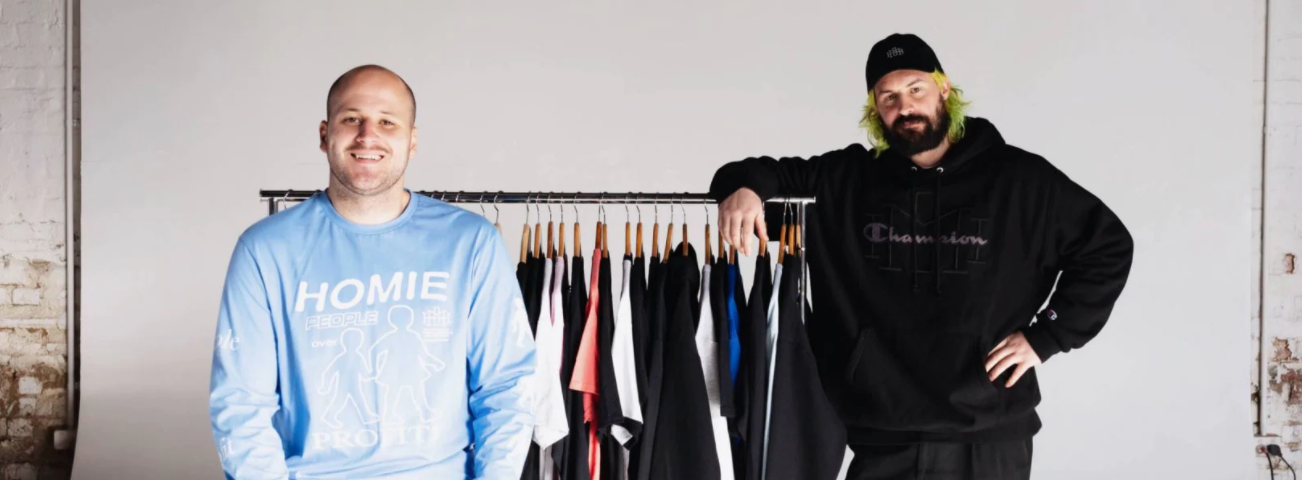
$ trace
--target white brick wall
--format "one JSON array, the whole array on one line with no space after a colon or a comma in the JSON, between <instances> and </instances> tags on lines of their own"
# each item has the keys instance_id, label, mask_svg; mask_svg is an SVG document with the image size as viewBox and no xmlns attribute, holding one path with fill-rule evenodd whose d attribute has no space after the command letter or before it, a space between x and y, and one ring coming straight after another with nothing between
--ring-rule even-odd
<instances>
[{"instance_id":1,"label":"white brick wall","mask_svg":"<svg viewBox=\"0 0 1302 480\"><path fill-rule=\"evenodd\" d=\"M0 0L0 412L0 479L69 479L72 451L55 451L52 444L53 431L66 425L66 267L64 161L66 18L63 0Z\"/></svg>"},{"instance_id":2,"label":"white brick wall","mask_svg":"<svg viewBox=\"0 0 1302 480\"><path fill-rule=\"evenodd\" d=\"M1287 271L1287 255L1302 255L1302 0L1269 0L1268 30L1264 32L1267 75L1264 82L1265 92L1264 199L1261 203L1262 249L1259 253L1259 284L1254 280L1254 292L1260 295L1260 317L1266 338L1266 384L1262 406L1263 414L1261 445L1280 444L1288 461L1296 468L1302 467L1302 269ZM1258 478L1271 478L1264 454ZM1276 460L1276 475L1292 476L1286 467ZM1261 335L1254 320L1255 335Z\"/></svg>"}]
</instances>

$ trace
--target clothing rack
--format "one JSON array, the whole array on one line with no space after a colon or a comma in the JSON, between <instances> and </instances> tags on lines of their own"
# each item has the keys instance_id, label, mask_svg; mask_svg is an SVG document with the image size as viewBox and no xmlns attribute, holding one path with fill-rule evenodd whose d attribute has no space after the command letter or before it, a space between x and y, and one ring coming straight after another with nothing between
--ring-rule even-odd
<instances>
[{"instance_id":1,"label":"clothing rack","mask_svg":"<svg viewBox=\"0 0 1302 480\"><path fill-rule=\"evenodd\" d=\"M414 194L435 198L447 203L492 204L521 204L532 205L551 204L576 205L580 204L619 205L648 204L691 205L717 204L708 194L700 193L591 192L562 192L444 191L413 191ZM280 211L285 203L304 201L322 190L291 190L260 190L260 198L268 202L268 214L273 215ZM765 202L796 205L795 214L799 220L801 238L807 238L805 230L806 207L816 201L813 197L774 197ZM806 296L808 282L808 271L804 240L800 244L801 280L798 290L802 298ZM803 320L804 312L803 307L801 314Z\"/></svg>"}]
</instances>

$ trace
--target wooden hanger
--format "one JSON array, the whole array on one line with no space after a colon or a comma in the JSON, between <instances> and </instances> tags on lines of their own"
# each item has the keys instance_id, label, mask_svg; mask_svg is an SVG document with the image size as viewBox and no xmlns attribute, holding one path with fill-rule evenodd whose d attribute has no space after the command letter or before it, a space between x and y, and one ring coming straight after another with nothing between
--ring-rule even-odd
<instances>
[{"instance_id":1,"label":"wooden hanger","mask_svg":"<svg viewBox=\"0 0 1302 480\"><path fill-rule=\"evenodd\" d=\"M582 254L581 231L580 227L581 223L576 203L575 208L574 237L574 256L577 258L582 258ZM576 200L577 202L577 195Z\"/></svg>"},{"instance_id":2,"label":"wooden hanger","mask_svg":"<svg viewBox=\"0 0 1302 480\"><path fill-rule=\"evenodd\" d=\"M624 252L626 256L632 256L633 252L631 246L631 218L629 218L628 205L629 204L625 203L626 214L625 235L625 247Z\"/></svg>"},{"instance_id":3,"label":"wooden hanger","mask_svg":"<svg viewBox=\"0 0 1302 480\"><path fill-rule=\"evenodd\" d=\"M653 251L651 256L654 258L660 258L659 235L660 227L658 209L658 202L654 204L654 210L655 212L654 217L655 221L653 227L653 238L651 243Z\"/></svg>"},{"instance_id":4,"label":"wooden hanger","mask_svg":"<svg viewBox=\"0 0 1302 480\"><path fill-rule=\"evenodd\" d=\"M606 243L608 226L605 215L604 204L599 206L599 215L597 237L597 248L601 253L603 257L607 256L607 247Z\"/></svg>"},{"instance_id":5,"label":"wooden hanger","mask_svg":"<svg viewBox=\"0 0 1302 480\"><path fill-rule=\"evenodd\" d=\"M683 209L684 216L683 219L682 240L681 247L682 255L687 258L688 254L688 232L687 215L685 207L681 209ZM682 205L680 202L680 208Z\"/></svg>"},{"instance_id":6,"label":"wooden hanger","mask_svg":"<svg viewBox=\"0 0 1302 480\"><path fill-rule=\"evenodd\" d=\"M669 223L668 223L664 254L662 261L667 264L669 258L673 251L672 244L674 232L674 213L672 201L670 203L671 217Z\"/></svg>"},{"instance_id":7,"label":"wooden hanger","mask_svg":"<svg viewBox=\"0 0 1302 480\"><path fill-rule=\"evenodd\" d=\"M708 206L707 209L707 220L704 229L704 240L705 238L704 246L705 250L704 251L706 262L711 263L713 262L712 247L712 241L710 233L710 225L708 221Z\"/></svg>"},{"instance_id":8,"label":"wooden hanger","mask_svg":"<svg viewBox=\"0 0 1302 480\"><path fill-rule=\"evenodd\" d=\"M795 214L794 212L792 216L796 221L796 225L792 225L792 237L796 237L796 242L792 242L792 255L796 255L801 249L801 222L806 220Z\"/></svg>"},{"instance_id":9,"label":"wooden hanger","mask_svg":"<svg viewBox=\"0 0 1302 480\"><path fill-rule=\"evenodd\" d=\"M566 251L565 236L564 206L562 204L560 208L561 212L561 220L558 231L559 243L557 254L559 256L564 256Z\"/></svg>"},{"instance_id":10,"label":"wooden hanger","mask_svg":"<svg viewBox=\"0 0 1302 480\"><path fill-rule=\"evenodd\" d=\"M521 244L520 262L524 262L528 257L529 253L528 249L530 242L530 235L531 231L528 222L528 217L529 213L528 209L528 205L526 202L526 217L524 221Z\"/></svg>"},{"instance_id":11,"label":"wooden hanger","mask_svg":"<svg viewBox=\"0 0 1302 480\"><path fill-rule=\"evenodd\" d=\"M780 247L778 259L778 264L782 263L788 251L788 231L789 227L787 221L787 208L785 204L784 206L782 224L780 238Z\"/></svg>"},{"instance_id":12,"label":"wooden hanger","mask_svg":"<svg viewBox=\"0 0 1302 480\"><path fill-rule=\"evenodd\" d=\"M538 258L542 255L541 240L542 235L541 228L541 215L539 206L535 203L536 220L535 218L536 223L534 229L533 257Z\"/></svg>"},{"instance_id":13,"label":"wooden hanger","mask_svg":"<svg viewBox=\"0 0 1302 480\"><path fill-rule=\"evenodd\" d=\"M643 227L640 208L640 205L637 205L639 216L639 223L637 224L636 237L637 246L636 251L635 258L639 259L643 258Z\"/></svg>"},{"instance_id":14,"label":"wooden hanger","mask_svg":"<svg viewBox=\"0 0 1302 480\"><path fill-rule=\"evenodd\" d=\"M551 259L555 257L555 244L553 241L554 226L552 214L553 209L550 200L550 195L549 197L549 217L547 237L547 243L546 258Z\"/></svg>"},{"instance_id":15,"label":"wooden hanger","mask_svg":"<svg viewBox=\"0 0 1302 480\"><path fill-rule=\"evenodd\" d=\"M595 243L595 248L599 253L604 253L604 247L602 243L604 224L599 217L597 225L594 241Z\"/></svg>"}]
</instances>

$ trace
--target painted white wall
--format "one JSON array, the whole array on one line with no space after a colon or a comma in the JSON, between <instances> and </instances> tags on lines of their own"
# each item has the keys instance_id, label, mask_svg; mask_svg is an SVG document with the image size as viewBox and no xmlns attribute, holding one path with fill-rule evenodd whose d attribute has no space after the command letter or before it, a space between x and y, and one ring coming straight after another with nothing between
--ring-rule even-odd
<instances>
[{"instance_id":1,"label":"painted white wall","mask_svg":"<svg viewBox=\"0 0 1302 480\"><path fill-rule=\"evenodd\" d=\"M75 478L221 478L207 418L206 394L216 312L226 260L238 233L267 213L256 193L263 188L321 189L328 173L315 139L329 83L345 69L361 63L383 63L405 76L418 95L422 148L408 172L413 189L599 191L703 191L720 163L752 155L812 155L864 139L856 123L864 96L862 64L873 41L896 31L918 32L934 46L951 78L975 101L973 113L992 119L1011 143L1043 155L1108 202L1128 224L1138 245L1132 279L1104 333L1083 350L1056 357L1041 368L1045 430L1036 440L1036 478L1244 478L1253 474L1250 400L1244 389L1250 335L1243 313L1249 309L1251 164L1261 158L1246 146L1260 143L1254 12L1241 2L1172 0L1083 2L951 2L782 4L778 2L516 3L512 6L438 2L158 2L127 0L83 5L83 399ZM518 245L519 207L502 212L508 245ZM688 208L695 236L703 219L699 208ZM582 213L591 235L591 209ZM622 222L622 208L607 215Z\"/></svg>"}]
</instances>

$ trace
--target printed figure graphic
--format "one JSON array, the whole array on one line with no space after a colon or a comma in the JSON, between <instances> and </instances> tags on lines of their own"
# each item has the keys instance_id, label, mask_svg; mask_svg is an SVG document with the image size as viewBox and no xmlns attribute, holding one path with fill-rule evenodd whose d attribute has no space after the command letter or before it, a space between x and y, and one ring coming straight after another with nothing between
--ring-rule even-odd
<instances>
[{"instance_id":1,"label":"printed figure graphic","mask_svg":"<svg viewBox=\"0 0 1302 480\"><path fill-rule=\"evenodd\" d=\"M522 298L517 298L514 303L512 321L509 325L509 332L516 334L516 346L524 346L533 338L531 329L523 328L528 325L529 319L527 310Z\"/></svg>"},{"instance_id":2,"label":"printed figure graphic","mask_svg":"<svg viewBox=\"0 0 1302 480\"><path fill-rule=\"evenodd\" d=\"M414 311L406 305L395 305L388 310L388 321L392 329L376 340L370 351L370 358L374 359L376 381L381 393L380 417L385 423L396 422L395 413L405 391L409 394L422 422L427 420L426 411L434 408L429 404L425 383L431 375L429 368L440 372L447 366L444 362L427 351L420 332L414 329L415 317ZM419 368L419 374L411 374L412 368Z\"/></svg>"},{"instance_id":3,"label":"printed figure graphic","mask_svg":"<svg viewBox=\"0 0 1302 480\"><path fill-rule=\"evenodd\" d=\"M369 360L363 350L364 332L354 327L342 332L340 341L343 351L332 360L323 371L321 385L317 393L322 395L333 394L323 417L328 426L337 429L343 426L338 417L343 413L350 401L353 405L363 423L370 424L377 422L380 418L369 405L364 394L363 383L371 378L372 371Z\"/></svg>"}]
</instances>

